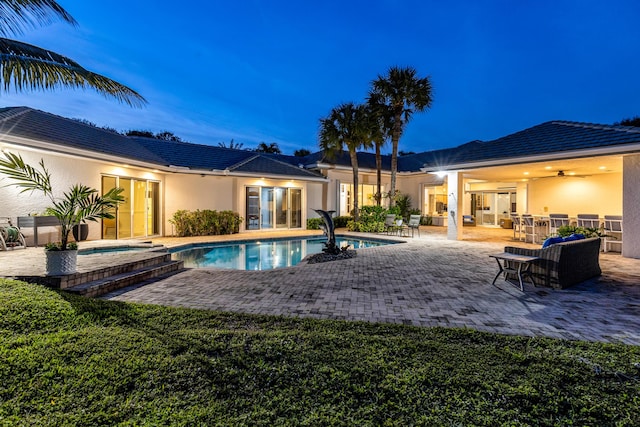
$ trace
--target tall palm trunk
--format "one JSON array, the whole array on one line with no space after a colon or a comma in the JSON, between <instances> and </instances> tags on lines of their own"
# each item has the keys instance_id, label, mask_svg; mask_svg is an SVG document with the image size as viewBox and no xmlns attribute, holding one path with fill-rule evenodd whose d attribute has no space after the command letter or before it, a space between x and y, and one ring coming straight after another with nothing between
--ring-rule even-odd
<instances>
[{"instance_id":1,"label":"tall palm trunk","mask_svg":"<svg viewBox=\"0 0 640 427\"><path fill-rule=\"evenodd\" d=\"M359 220L359 178L357 154L356 150L350 150L350 155L351 163L353 171L353 184L354 188L353 192L354 200L353 207L354 205L353 213L354 221L357 223Z\"/></svg>"},{"instance_id":2,"label":"tall palm trunk","mask_svg":"<svg viewBox=\"0 0 640 427\"><path fill-rule=\"evenodd\" d=\"M396 187L397 167L398 147L400 138L402 131L402 106L395 109L393 129L391 137L392 148L391 167L391 177L390 200L390 206L394 206L395 204Z\"/></svg>"},{"instance_id":3,"label":"tall palm trunk","mask_svg":"<svg viewBox=\"0 0 640 427\"><path fill-rule=\"evenodd\" d=\"M381 206L381 201L382 197L381 190L381 174L382 166L381 147L381 143L375 143L376 167L377 189L376 194L376 198L375 196L377 206Z\"/></svg>"}]
</instances>

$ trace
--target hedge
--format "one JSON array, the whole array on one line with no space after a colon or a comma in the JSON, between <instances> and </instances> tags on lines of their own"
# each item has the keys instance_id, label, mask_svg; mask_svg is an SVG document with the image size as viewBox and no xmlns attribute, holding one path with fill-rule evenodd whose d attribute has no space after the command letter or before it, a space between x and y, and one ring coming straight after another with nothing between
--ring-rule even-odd
<instances>
[{"instance_id":1,"label":"hedge","mask_svg":"<svg viewBox=\"0 0 640 427\"><path fill-rule=\"evenodd\" d=\"M232 211L200 210L192 211L182 210L178 210L169 221L175 228L175 233L178 237L197 236L214 235L233 234L239 232L239 227L243 220L238 214Z\"/></svg>"}]
</instances>

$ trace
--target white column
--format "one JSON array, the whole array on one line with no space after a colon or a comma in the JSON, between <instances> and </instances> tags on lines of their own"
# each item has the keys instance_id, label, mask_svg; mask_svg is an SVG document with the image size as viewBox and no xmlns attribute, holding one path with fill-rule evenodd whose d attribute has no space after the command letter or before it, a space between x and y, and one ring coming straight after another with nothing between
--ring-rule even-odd
<instances>
[{"instance_id":1,"label":"white column","mask_svg":"<svg viewBox=\"0 0 640 427\"><path fill-rule=\"evenodd\" d=\"M640 259L640 185L640 155L630 155L623 158L623 231L622 256L627 257Z\"/></svg>"},{"instance_id":2,"label":"white column","mask_svg":"<svg viewBox=\"0 0 640 427\"><path fill-rule=\"evenodd\" d=\"M448 219L447 240L462 240L463 234L462 213L463 215L463 173L455 171L447 173L448 199Z\"/></svg>"}]
</instances>

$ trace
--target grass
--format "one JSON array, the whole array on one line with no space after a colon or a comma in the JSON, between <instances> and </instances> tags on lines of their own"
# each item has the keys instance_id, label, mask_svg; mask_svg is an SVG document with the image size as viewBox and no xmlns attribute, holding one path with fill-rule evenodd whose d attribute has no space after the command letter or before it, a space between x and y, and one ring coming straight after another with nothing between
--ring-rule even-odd
<instances>
[{"instance_id":1,"label":"grass","mask_svg":"<svg viewBox=\"0 0 640 427\"><path fill-rule=\"evenodd\" d=\"M640 425L640 370L640 347L496 335L467 330L255 316L84 299L18 281L0 280L0 425L231 425L235 426L322 425L394 426L439 425Z\"/></svg>"}]
</instances>

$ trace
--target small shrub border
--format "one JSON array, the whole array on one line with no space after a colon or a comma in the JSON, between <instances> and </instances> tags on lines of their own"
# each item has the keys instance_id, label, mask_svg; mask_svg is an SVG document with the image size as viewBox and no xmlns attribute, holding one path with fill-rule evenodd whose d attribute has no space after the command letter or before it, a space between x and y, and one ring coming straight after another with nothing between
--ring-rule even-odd
<instances>
[{"instance_id":1,"label":"small shrub border","mask_svg":"<svg viewBox=\"0 0 640 427\"><path fill-rule=\"evenodd\" d=\"M239 232L239 227L243 220L238 214L232 211L200 210L193 211L183 210L177 210L169 221L175 228L175 233L178 237L199 236L233 234Z\"/></svg>"}]
</instances>

